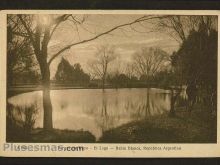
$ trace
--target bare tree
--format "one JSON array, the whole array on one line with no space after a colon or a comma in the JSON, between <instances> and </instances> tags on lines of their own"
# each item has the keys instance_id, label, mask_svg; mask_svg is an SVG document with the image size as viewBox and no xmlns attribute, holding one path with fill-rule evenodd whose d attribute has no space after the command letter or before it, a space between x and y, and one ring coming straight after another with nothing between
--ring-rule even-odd
<instances>
[{"instance_id":1,"label":"bare tree","mask_svg":"<svg viewBox=\"0 0 220 165\"><path fill-rule=\"evenodd\" d=\"M125 72L125 73L129 79L133 79L131 78L135 76L135 64L130 62L131 63L127 63L125 69L126 67Z\"/></svg>"},{"instance_id":2,"label":"bare tree","mask_svg":"<svg viewBox=\"0 0 220 165\"><path fill-rule=\"evenodd\" d=\"M103 45L99 47L98 46L96 53L96 59L95 59L88 64L89 66L90 74L94 75L94 77L97 77L101 79L102 81L102 88L104 89L106 78L108 71L109 63L116 59L116 53L114 47L109 45Z\"/></svg>"},{"instance_id":3,"label":"bare tree","mask_svg":"<svg viewBox=\"0 0 220 165\"><path fill-rule=\"evenodd\" d=\"M134 63L136 72L141 76L142 75L146 76L147 78L147 80L150 76L154 76L156 72L160 71L165 66L165 62L169 61L168 60L168 54L164 51L158 48L154 48L150 47L152 48L142 48L138 53L137 51L134 55Z\"/></svg>"},{"instance_id":4,"label":"bare tree","mask_svg":"<svg viewBox=\"0 0 220 165\"><path fill-rule=\"evenodd\" d=\"M217 17L209 16L201 16L191 15L193 16L188 15L184 16L176 15L170 16L172 15L168 16L158 17L159 21L156 21L156 29L163 32L165 31L173 38L179 43L181 43L186 40L187 36L189 35L190 31L194 30L198 30L198 29L201 24L210 30L212 28L217 26Z\"/></svg>"}]
</instances>

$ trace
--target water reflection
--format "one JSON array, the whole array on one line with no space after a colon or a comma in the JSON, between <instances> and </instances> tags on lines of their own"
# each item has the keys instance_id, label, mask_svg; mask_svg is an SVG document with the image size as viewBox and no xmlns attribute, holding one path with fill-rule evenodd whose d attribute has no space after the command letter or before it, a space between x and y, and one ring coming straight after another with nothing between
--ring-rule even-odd
<instances>
[{"instance_id":1,"label":"water reflection","mask_svg":"<svg viewBox=\"0 0 220 165\"><path fill-rule=\"evenodd\" d=\"M53 109L53 122L54 128L61 129L79 130L83 130L91 132L97 139L101 137L103 132L112 128L114 128L130 122L139 120L171 110L170 109L170 98L169 91L164 90L160 89L145 89L107 89L104 91L101 89L81 89L61 90L57 90L51 91L51 98ZM37 103L40 110L35 123L35 127L42 127L43 123L42 102L42 93L39 91L33 92L21 94L10 98L8 100L9 103L15 106L31 106L31 104L38 102Z\"/></svg>"}]
</instances>

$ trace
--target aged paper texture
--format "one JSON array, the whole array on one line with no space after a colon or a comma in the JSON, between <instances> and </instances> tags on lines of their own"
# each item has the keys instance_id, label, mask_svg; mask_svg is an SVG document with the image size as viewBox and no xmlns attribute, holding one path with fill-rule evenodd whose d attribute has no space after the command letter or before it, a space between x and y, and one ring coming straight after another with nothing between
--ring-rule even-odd
<instances>
[{"instance_id":1,"label":"aged paper texture","mask_svg":"<svg viewBox=\"0 0 220 165\"><path fill-rule=\"evenodd\" d=\"M11 10L0 11L0 67L0 119L0 155L12 157L123 157L216 157L220 156L219 131L218 95L219 91L218 85L219 71L218 67L219 41L219 11L203 11L191 10L185 11L141 10Z\"/></svg>"}]
</instances>

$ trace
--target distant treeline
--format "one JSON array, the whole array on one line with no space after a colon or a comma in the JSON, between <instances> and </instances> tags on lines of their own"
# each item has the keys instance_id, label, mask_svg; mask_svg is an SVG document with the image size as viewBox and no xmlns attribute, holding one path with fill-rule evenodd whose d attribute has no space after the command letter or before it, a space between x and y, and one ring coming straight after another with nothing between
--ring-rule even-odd
<instances>
[{"instance_id":1,"label":"distant treeline","mask_svg":"<svg viewBox=\"0 0 220 165\"><path fill-rule=\"evenodd\" d=\"M168 71L164 71L158 72L158 73L151 77L143 75L138 78L137 76L129 76L123 73L111 74L106 75L106 80L105 87L122 88L129 87L127 88L136 87L166 87L170 85L172 85L173 78L174 76L172 72ZM61 61L58 66L57 71L55 75L55 79L53 80L53 84L60 85L75 86L92 87L97 88L102 87L102 80L100 79L91 79L90 75L84 72L84 71L79 63L72 65L64 58L62 58ZM14 85L19 84L40 84L40 75L35 71L28 71L16 75L16 78L15 78L13 83Z\"/></svg>"},{"instance_id":2,"label":"distant treeline","mask_svg":"<svg viewBox=\"0 0 220 165\"><path fill-rule=\"evenodd\" d=\"M123 88L126 87L166 87L170 85L172 85L173 77L174 75L169 71L162 71L160 72L159 72L153 76L147 76L143 75L138 78L139 77L133 76L129 76L123 73L109 74L106 76L105 87ZM91 79L91 76L83 71L80 64L78 63L71 65L66 59L62 58L61 62L59 63L54 82L56 84L72 86L76 86L97 87L102 87L102 80L100 79Z\"/></svg>"}]
</instances>

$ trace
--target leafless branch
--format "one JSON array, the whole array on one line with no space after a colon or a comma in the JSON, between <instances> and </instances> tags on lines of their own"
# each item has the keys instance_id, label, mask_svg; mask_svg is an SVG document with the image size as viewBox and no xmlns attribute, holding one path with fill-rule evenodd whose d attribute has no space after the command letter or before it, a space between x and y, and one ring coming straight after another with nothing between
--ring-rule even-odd
<instances>
[{"instance_id":1,"label":"leafless branch","mask_svg":"<svg viewBox=\"0 0 220 165\"><path fill-rule=\"evenodd\" d=\"M113 28L97 35L89 39L83 40L79 42L74 43L66 46L66 47L63 48L59 51L53 55L52 56L50 60L49 58L48 64L50 65L53 60L62 53L68 49L69 49L74 46L88 42L96 39L104 35L114 31L119 28L134 24L142 21L145 21L153 19L160 18L160 16L154 16L150 17L144 16L142 17L137 19L129 23L127 23L116 26Z\"/></svg>"}]
</instances>

